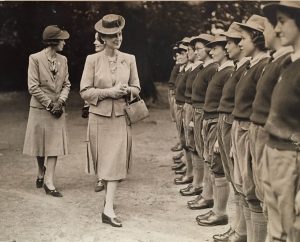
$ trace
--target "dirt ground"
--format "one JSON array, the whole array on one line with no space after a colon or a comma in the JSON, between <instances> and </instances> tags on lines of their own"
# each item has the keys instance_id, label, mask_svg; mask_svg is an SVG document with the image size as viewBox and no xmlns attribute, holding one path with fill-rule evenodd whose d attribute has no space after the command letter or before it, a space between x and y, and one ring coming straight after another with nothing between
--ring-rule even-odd
<instances>
[{"instance_id":1,"label":"dirt ground","mask_svg":"<svg viewBox=\"0 0 300 242\"><path fill-rule=\"evenodd\" d=\"M95 177L85 174L85 148L84 144L87 120L81 118L80 110L82 101L76 92L72 92L67 112L67 117L71 154L65 157L60 157L57 167L56 176L56 186L63 194L64 198L56 198L46 195L43 189L35 189L36 169L36 162L34 158L22 154L22 150L28 114L29 97L27 93L9 93L0 95L0 225L0 241L11 242L49 242L53 241L64 242L104 242L108 241L119 242L196 242L212 241L212 235L226 231L229 226L222 226L206 228L198 226L195 220L197 215L208 210L198 211L187 210L186 203L191 197L183 197L179 195L179 189L183 187L174 185L173 180L175 176L171 168L172 162L171 158L173 154L169 149L176 141L175 125L171 122L167 106L167 88L159 85L159 103L150 107L150 117L133 127L134 155L133 166L127 180L120 184L116 198L116 211L123 223L123 228L114 228L101 222L101 212L103 208L103 192L94 193ZM228 210L231 219L232 213L232 199L231 197Z\"/></svg>"}]
</instances>

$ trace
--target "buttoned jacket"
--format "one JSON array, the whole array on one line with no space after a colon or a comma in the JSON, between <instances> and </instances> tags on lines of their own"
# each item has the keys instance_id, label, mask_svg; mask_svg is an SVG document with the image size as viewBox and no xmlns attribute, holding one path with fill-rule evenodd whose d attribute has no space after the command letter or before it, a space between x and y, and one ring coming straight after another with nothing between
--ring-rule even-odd
<instances>
[{"instance_id":1,"label":"buttoned jacket","mask_svg":"<svg viewBox=\"0 0 300 242\"><path fill-rule=\"evenodd\" d=\"M55 79L51 72L46 54L44 50L29 56L28 77L28 88L29 92L32 96L30 102L30 107L42 108L46 108L51 102L55 102L59 98L66 102L70 91L71 84L69 80L69 75L68 70L67 59L64 55L56 54L57 62L57 73Z\"/></svg>"},{"instance_id":2,"label":"buttoned jacket","mask_svg":"<svg viewBox=\"0 0 300 242\"><path fill-rule=\"evenodd\" d=\"M108 117L112 117L113 111L115 116L123 116L126 103L125 98L114 99L112 98L101 98L104 89L110 88L119 83L128 85L130 88L134 88L137 93L140 91L140 84L137 69L135 58L134 56L129 54L118 51L117 53L116 68L116 72L112 75L109 65L108 58L105 54L105 50L91 55L87 56L80 84L80 93L82 98L90 104L89 112Z\"/></svg>"}]
</instances>

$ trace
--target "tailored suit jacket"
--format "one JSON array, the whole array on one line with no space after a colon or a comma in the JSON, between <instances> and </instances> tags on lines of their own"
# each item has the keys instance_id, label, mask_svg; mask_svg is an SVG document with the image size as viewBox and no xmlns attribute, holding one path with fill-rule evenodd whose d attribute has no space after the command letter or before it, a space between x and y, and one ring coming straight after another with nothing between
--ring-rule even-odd
<instances>
[{"instance_id":1,"label":"tailored suit jacket","mask_svg":"<svg viewBox=\"0 0 300 242\"><path fill-rule=\"evenodd\" d=\"M64 55L57 54L57 67L58 71L55 80L53 75L50 70L47 57L44 50L36 53L29 56L28 79L28 89L30 94L32 95L30 103L30 107L42 108L46 108L50 103L61 99L66 103L70 90L71 84L69 80L69 75L68 70L67 59Z\"/></svg>"},{"instance_id":2,"label":"tailored suit jacket","mask_svg":"<svg viewBox=\"0 0 300 242\"><path fill-rule=\"evenodd\" d=\"M117 70L114 78L111 73L107 57L103 51L87 56L80 84L80 93L82 98L90 104L89 112L103 116L111 117L114 109L115 116L123 116L126 103L125 98L114 99L103 96L103 89L110 88L119 83L128 85L132 92L138 94L140 90L140 84L136 65L135 56L118 51L117 54Z\"/></svg>"}]
</instances>

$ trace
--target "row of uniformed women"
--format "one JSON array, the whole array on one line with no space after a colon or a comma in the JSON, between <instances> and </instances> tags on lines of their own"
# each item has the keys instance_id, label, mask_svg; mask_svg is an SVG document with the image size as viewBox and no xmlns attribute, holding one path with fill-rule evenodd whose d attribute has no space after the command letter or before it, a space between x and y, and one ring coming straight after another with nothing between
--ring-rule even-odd
<instances>
[{"instance_id":1,"label":"row of uniformed women","mask_svg":"<svg viewBox=\"0 0 300 242\"><path fill-rule=\"evenodd\" d=\"M253 15L244 23L233 22L227 31L218 36L203 34L190 38L185 38L174 47L176 62L170 80L170 89L169 96L171 112L175 114L176 127L184 150L184 163L180 163L179 156L173 158L177 164L173 168L178 173L184 173L181 177L175 178L175 184L188 184L188 186L180 190L181 195L186 196L198 195L186 204L191 209L213 208L207 212L197 216L196 221L201 226L213 226L228 224L228 216L226 210L231 184L234 192L235 213L229 230L222 234L213 235L214 241L243 241L254 242L277 241L300 241L300 162L299 158L300 140L300 114L299 110L300 100L300 2L283 1L265 5L263 9L265 16Z\"/></svg>"},{"instance_id":2,"label":"row of uniformed women","mask_svg":"<svg viewBox=\"0 0 300 242\"><path fill-rule=\"evenodd\" d=\"M102 222L107 223L115 227L121 227L122 223L115 214L113 206L115 192L119 181L125 179L130 165L131 157L131 142L130 127L125 119L124 111L126 96L139 95L140 87L136 64L134 56L119 51L122 41L122 30L125 25L124 17L113 14L108 14L95 24L95 28L104 43L104 50L88 56L83 71L80 87L80 95L89 105L89 116L87 136L87 146L88 156L87 169L88 173L96 173L99 179L103 180L105 187L105 193L104 210L102 214ZM37 157L38 165L38 176L36 182L36 188L44 187L46 194L62 198L62 194L54 187L54 174L57 156L68 154L65 114L65 106L70 90L70 84L66 57L60 55L56 51L62 51L65 44L65 40L69 38L69 33L54 25L46 27L43 33L43 38L46 48L29 56L28 81L29 92L32 95L23 153Z\"/></svg>"}]
</instances>

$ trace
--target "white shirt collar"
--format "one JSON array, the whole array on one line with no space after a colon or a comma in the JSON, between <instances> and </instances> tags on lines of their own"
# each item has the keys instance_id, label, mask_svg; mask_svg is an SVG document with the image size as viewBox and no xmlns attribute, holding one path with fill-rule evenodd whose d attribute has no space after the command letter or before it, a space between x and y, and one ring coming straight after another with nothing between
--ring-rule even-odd
<instances>
[{"instance_id":1,"label":"white shirt collar","mask_svg":"<svg viewBox=\"0 0 300 242\"><path fill-rule=\"evenodd\" d=\"M179 68L179 72L182 72L184 70L185 66L186 65L181 65Z\"/></svg>"},{"instance_id":2,"label":"white shirt collar","mask_svg":"<svg viewBox=\"0 0 300 242\"><path fill-rule=\"evenodd\" d=\"M210 60L205 61L203 65L203 67L205 67L214 62L213 59L208 59Z\"/></svg>"},{"instance_id":3,"label":"white shirt collar","mask_svg":"<svg viewBox=\"0 0 300 242\"><path fill-rule=\"evenodd\" d=\"M257 64L259 61L265 58L270 57L270 56L269 54L265 52L262 52L260 53L254 58L250 60L250 68Z\"/></svg>"},{"instance_id":4,"label":"white shirt collar","mask_svg":"<svg viewBox=\"0 0 300 242\"><path fill-rule=\"evenodd\" d=\"M279 58L285 55L285 54L292 53L293 51L293 47L291 46L285 46L283 47L282 47L279 49L274 53L273 54L273 58L275 58L271 61L273 62L277 60Z\"/></svg>"},{"instance_id":5,"label":"white shirt collar","mask_svg":"<svg viewBox=\"0 0 300 242\"><path fill-rule=\"evenodd\" d=\"M297 51L292 54L291 53L291 58L292 62L294 62L299 59L300 59L300 50L297 50Z\"/></svg>"},{"instance_id":6,"label":"white shirt collar","mask_svg":"<svg viewBox=\"0 0 300 242\"><path fill-rule=\"evenodd\" d=\"M192 71L198 67L199 66L203 64L203 62L198 60L194 62L192 66L192 70L191 68Z\"/></svg>"},{"instance_id":7,"label":"white shirt collar","mask_svg":"<svg viewBox=\"0 0 300 242\"><path fill-rule=\"evenodd\" d=\"M188 63L185 67L185 71L187 71L192 68L193 63Z\"/></svg>"},{"instance_id":8,"label":"white shirt collar","mask_svg":"<svg viewBox=\"0 0 300 242\"><path fill-rule=\"evenodd\" d=\"M251 60L251 57L244 57L239 61L237 62L236 69L237 70L246 63L246 62Z\"/></svg>"},{"instance_id":9,"label":"white shirt collar","mask_svg":"<svg viewBox=\"0 0 300 242\"><path fill-rule=\"evenodd\" d=\"M218 72L227 67L234 67L234 62L231 60L227 60L227 61L218 67Z\"/></svg>"}]
</instances>

